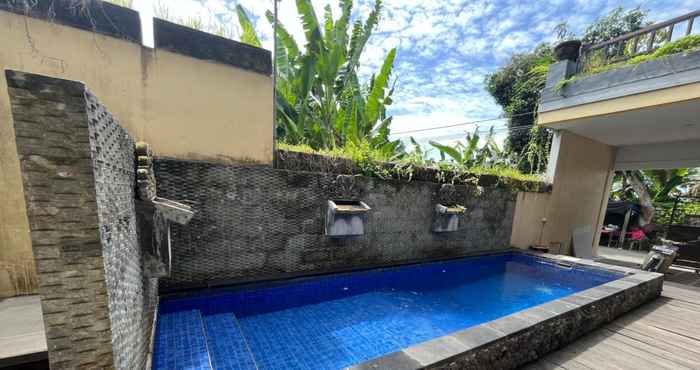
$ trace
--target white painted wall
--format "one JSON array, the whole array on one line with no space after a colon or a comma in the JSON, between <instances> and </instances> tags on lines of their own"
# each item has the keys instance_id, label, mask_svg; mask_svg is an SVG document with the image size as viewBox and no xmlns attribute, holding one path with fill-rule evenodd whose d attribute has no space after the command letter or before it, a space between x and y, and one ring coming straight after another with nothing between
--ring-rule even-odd
<instances>
[{"instance_id":1,"label":"white painted wall","mask_svg":"<svg viewBox=\"0 0 700 370\"><path fill-rule=\"evenodd\" d=\"M700 140L683 141L625 146L618 147L615 165L615 170L656 169L672 169L677 168L700 167Z\"/></svg>"}]
</instances>

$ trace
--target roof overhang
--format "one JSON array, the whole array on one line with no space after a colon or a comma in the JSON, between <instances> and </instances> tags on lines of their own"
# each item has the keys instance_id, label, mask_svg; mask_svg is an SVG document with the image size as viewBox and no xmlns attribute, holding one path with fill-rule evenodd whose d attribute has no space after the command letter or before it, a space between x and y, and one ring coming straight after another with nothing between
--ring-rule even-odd
<instances>
[{"instance_id":1,"label":"roof overhang","mask_svg":"<svg viewBox=\"0 0 700 370\"><path fill-rule=\"evenodd\" d=\"M700 139L700 82L665 89L556 110L539 114L538 124L550 128L570 131L577 134L609 145L618 146Z\"/></svg>"},{"instance_id":2,"label":"roof overhang","mask_svg":"<svg viewBox=\"0 0 700 370\"><path fill-rule=\"evenodd\" d=\"M635 65L625 66L601 73L575 78L562 85L561 80L575 71L571 62L561 62L550 66L546 86L543 91L538 111L538 124L549 128L568 131L613 146L624 146L700 139L700 50L672 55Z\"/></svg>"}]
</instances>

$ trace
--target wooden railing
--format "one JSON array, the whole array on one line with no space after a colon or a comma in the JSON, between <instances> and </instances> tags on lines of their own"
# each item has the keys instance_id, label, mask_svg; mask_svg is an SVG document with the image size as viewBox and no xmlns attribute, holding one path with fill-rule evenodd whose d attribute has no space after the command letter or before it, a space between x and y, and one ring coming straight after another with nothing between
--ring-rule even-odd
<instances>
[{"instance_id":1,"label":"wooden railing","mask_svg":"<svg viewBox=\"0 0 700 370\"><path fill-rule=\"evenodd\" d=\"M593 68L624 61L637 56L652 53L657 49L672 40L676 27L680 25L684 35L690 35L693 31L696 17L700 16L700 10L693 12L662 22L654 24L636 31L600 43L583 45L581 51L581 55L579 59L578 68L579 72L585 72L589 71Z\"/></svg>"}]
</instances>

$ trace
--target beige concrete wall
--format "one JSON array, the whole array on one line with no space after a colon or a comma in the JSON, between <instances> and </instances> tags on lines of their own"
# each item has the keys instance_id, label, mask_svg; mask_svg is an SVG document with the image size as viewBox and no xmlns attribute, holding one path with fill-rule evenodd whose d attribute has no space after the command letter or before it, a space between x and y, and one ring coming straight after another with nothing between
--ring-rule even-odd
<instances>
[{"instance_id":1,"label":"beige concrete wall","mask_svg":"<svg viewBox=\"0 0 700 370\"><path fill-rule=\"evenodd\" d=\"M573 229L578 227L589 226L595 231L599 230L602 224L602 216L609 194L616 153L616 148L567 132L561 132L559 151L554 166L553 188L546 213L547 222L545 228L543 239L554 253L571 254L570 248ZM597 244L597 235L594 239L594 249Z\"/></svg>"},{"instance_id":2,"label":"beige concrete wall","mask_svg":"<svg viewBox=\"0 0 700 370\"><path fill-rule=\"evenodd\" d=\"M538 113L538 124L543 125L549 125L554 127L558 124L578 119L602 116L615 113L635 110L686 101L700 99L700 83L692 83L654 91L599 101L567 108Z\"/></svg>"},{"instance_id":3,"label":"beige concrete wall","mask_svg":"<svg viewBox=\"0 0 700 370\"><path fill-rule=\"evenodd\" d=\"M186 159L207 159L272 163L273 143L272 77L229 66L163 51L154 51L126 41L11 13L0 11L0 32L2 43L0 50L0 163L0 278L0 296L11 295L13 290L9 277L13 272L2 264L24 265L32 258L24 200L9 106L4 70L13 69L84 82L100 99L128 131L137 139L150 142L157 155Z\"/></svg>"},{"instance_id":4,"label":"beige concrete wall","mask_svg":"<svg viewBox=\"0 0 700 370\"><path fill-rule=\"evenodd\" d=\"M546 222L547 211L551 197L551 193L518 192L514 214L513 227L511 237L511 246L524 249L532 246L544 244L543 235Z\"/></svg>"},{"instance_id":5,"label":"beige concrete wall","mask_svg":"<svg viewBox=\"0 0 700 370\"><path fill-rule=\"evenodd\" d=\"M273 94L271 77L217 63L211 63L165 51L155 51L153 61L144 63L146 77L144 90L145 112L143 123L136 125L135 135L152 144L157 155L179 158L202 159L215 159L235 161L249 161L263 163L272 163L273 145Z\"/></svg>"}]
</instances>

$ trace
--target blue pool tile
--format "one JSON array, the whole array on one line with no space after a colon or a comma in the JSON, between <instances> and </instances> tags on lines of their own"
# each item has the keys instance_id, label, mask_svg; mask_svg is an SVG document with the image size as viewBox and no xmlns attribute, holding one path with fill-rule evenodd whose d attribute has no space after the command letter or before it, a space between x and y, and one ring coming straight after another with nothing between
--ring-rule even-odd
<instances>
[{"instance_id":1,"label":"blue pool tile","mask_svg":"<svg viewBox=\"0 0 700 370\"><path fill-rule=\"evenodd\" d=\"M228 313L206 316L203 317L208 347L213 368L217 370L256 370L255 362L247 346L246 341L239 328L236 317L233 313Z\"/></svg>"},{"instance_id":2,"label":"blue pool tile","mask_svg":"<svg viewBox=\"0 0 700 370\"><path fill-rule=\"evenodd\" d=\"M155 345L155 352L153 360L153 370L211 370L210 362L205 339L200 312L195 310L159 314Z\"/></svg>"},{"instance_id":3,"label":"blue pool tile","mask_svg":"<svg viewBox=\"0 0 700 370\"><path fill-rule=\"evenodd\" d=\"M238 288L234 291L199 294L194 298L164 299L161 306L161 324L158 328L154 368L175 369L202 366L208 349L213 369L308 370L338 369L375 358L406 347L495 319L543 303L617 279L620 275L577 267L563 268L547 260L515 253L481 257L315 278L275 285Z\"/></svg>"}]
</instances>

